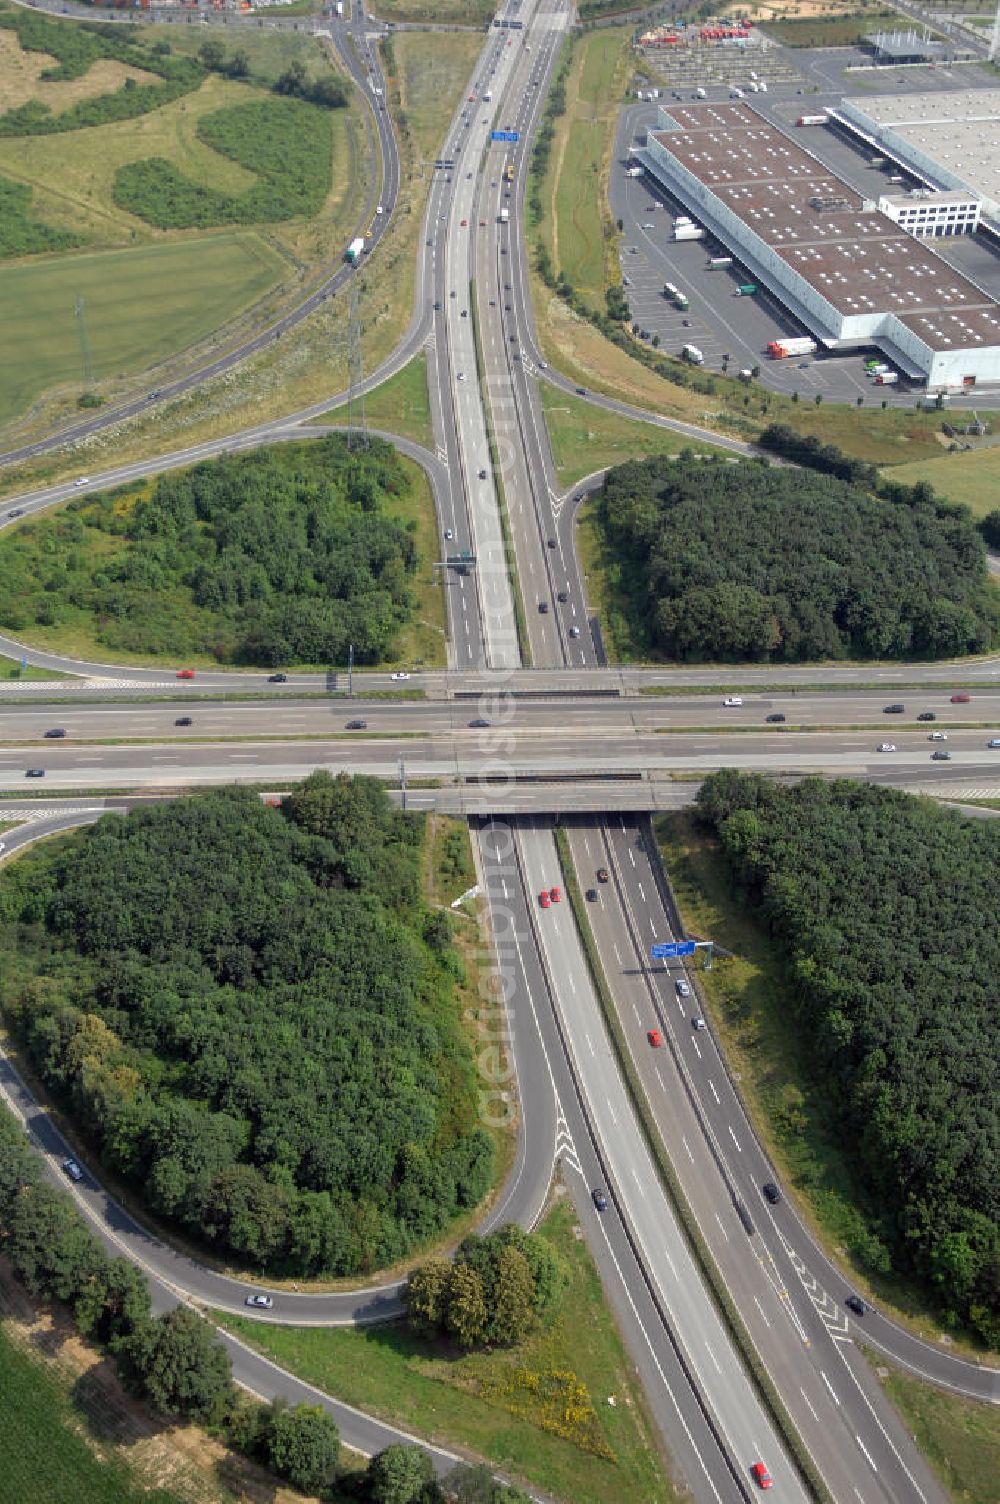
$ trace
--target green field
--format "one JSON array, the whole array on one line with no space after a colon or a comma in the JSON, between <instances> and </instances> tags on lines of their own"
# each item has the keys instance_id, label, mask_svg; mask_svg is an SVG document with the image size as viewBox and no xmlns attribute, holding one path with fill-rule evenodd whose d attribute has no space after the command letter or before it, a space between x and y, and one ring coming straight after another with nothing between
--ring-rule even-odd
<instances>
[{"instance_id":1,"label":"green field","mask_svg":"<svg viewBox=\"0 0 1000 1504\"><path fill-rule=\"evenodd\" d=\"M611 1500L662 1504L676 1497L662 1468L640 1390L631 1377L631 1365L603 1298L599 1278L580 1235L572 1208L564 1198L537 1229L557 1248L570 1273L569 1285L552 1326L513 1349L460 1355L445 1347L419 1341L398 1325L378 1326L363 1330L283 1328L216 1313L219 1323L326 1392L422 1435L469 1451L571 1504L607 1504ZM575 1426L561 1423L561 1435L540 1425L547 1378L569 1371L585 1386L593 1405Z\"/></svg>"},{"instance_id":2,"label":"green field","mask_svg":"<svg viewBox=\"0 0 1000 1504\"><path fill-rule=\"evenodd\" d=\"M567 109L557 122L552 154L552 171L545 186L554 198L554 213L548 215L551 232L550 245L554 264L590 305L603 310L611 227L607 214L605 185L608 153L624 91L625 65L629 56L629 33L619 29L595 32L584 39L576 53L566 82Z\"/></svg>"},{"instance_id":3,"label":"green field","mask_svg":"<svg viewBox=\"0 0 1000 1504\"><path fill-rule=\"evenodd\" d=\"M493 0L380 0L378 11L380 18L393 22L446 23L481 28L487 19L493 16L497 8Z\"/></svg>"},{"instance_id":4,"label":"green field","mask_svg":"<svg viewBox=\"0 0 1000 1504\"><path fill-rule=\"evenodd\" d=\"M367 394L365 398L365 413L368 425L396 434L433 449L434 441L428 393L425 355L421 352L396 374ZM346 403L326 413L320 420L346 424L348 411Z\"/></svg>"},{"instance_id":5,"label":"green field","mask_svg":"<svg viewBox=\"0 0 1000 1504\"><path fill-rule=\"evenodd\" d=\"M1000 446L951 454L944 453L933 459L895 466L887 472L887 477L908 484L923 481L932 486L938 495L967 506L978 518L1000 507Z\"/></svg>"},{"instance_id":6,"label":"green field","mask_svg":"<svg viewBox=\"0 0 1000 1504\"><path fill-rule=\"evenodd\" d=\"M4 1459L0 1497L21 1504L145 1504L182 1504L178 1496L161 1489L149 1491L128 1467L106 1447L103 1461L87 1442L84 1415L71 1404L64 1389L41 1363L14 1344L0 1325L0 1413L3 1430L2 1455Z\"/></svg>"},{"instance_id":7,"label":"green field","mask_svg":"<svg viewBox=\"0 0 1000 1504\"><path fill-rule=\"evenodd\" d=\"M711 445L695 444L680 434L605 410L586 400L541 383L539 388L558 478L562 487L567 489L585 476L630 459L665 453L677 453L685 447L695 448L697 452L716 453Z\"/></svg>"},{"instance_id":8,"label":"green field","mask_svg":"<svg viewBox=\"0 0 1000 1504\"><path fill-rule=\"evenodd\" d=\"M260 298L288 272L288 263L255 232L243 231L114 251L32 262L6 268L0 281L0 321L7 351L17 350L18 359L0 362L0 423L24 411L43 391L64 385L84 389L80 326L73 310L81 296L94 378L98 383L126 371L150 368L197 342Z\"/></svg>"},{"instance_id":9,"label":"green field","mask_svg":"<svg viewBox=\"0 0 1000 1504\"><path fill-rule=\"evenodd\" d=\"M800 18L790 17L784 20L761 23L767 35L790 47L817 48L858 45L864 36L898 22L898 13L893 10L872 10L854 14Z\"/></svg>"}]
</instances>

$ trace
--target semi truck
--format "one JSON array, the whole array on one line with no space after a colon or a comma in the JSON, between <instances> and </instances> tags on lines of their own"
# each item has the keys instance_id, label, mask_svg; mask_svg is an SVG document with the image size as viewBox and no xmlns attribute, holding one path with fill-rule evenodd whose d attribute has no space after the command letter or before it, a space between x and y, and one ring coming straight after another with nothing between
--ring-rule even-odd
<instances>
[{"instance_id":1,"label":"semi truck","mask_svg":"<svg viewBox=\"0 0 1000 1504\"><path fill-rule=\"evenodd\" d=\"M808 337L785 337L779 340L771 341L767 347L768 356L772 359L781 359L813 353L817 348L816 341Z\"/></svg>"},{"instance_id":2,"label":"semi truck","mask_svg":"<svg viewBox=\"0 0 1000 1504\"><path fill-rule=\"evenodd\" d=\"M828 115L824 114L801 115L796 122L799 127L824 125L828 123Z\"/></svg>"},{"instance_id":3,"label":"semi truck","mask_svg":"<svg viewBox=\"0 0 1000 1504\"><path fill-rule=\"evenodd\" d=\"M500 209L499 216L499 223L504 224L509 223L510 217L510 212L508 208L505 207Z\"/></svg>"},{"instance_id":4,"label":"semi truck","mask_svg":"<svg viewBox=\"0 0 1000 1504\"><path fill-rule=\"evenodd\" d=\"M360 258L365 248L365 241L363 237L356 237L349 245L344 255L344 260L352 264L356 264Z\"/></svg>"},{"instance_id":5,"label":"semi truck","mask_svg":"<svg viewBox=\"0 0 1000 1504\"><path fill-rule=\"evenodd\" d=\"M692 241L704 239L705 234L704 229L692 224L680 225L675 222L673 233L673 241Z\"/></svg>"},{"instance_id":6,"label":"semi truck","mask_svg":"<svg viewBox=\"0 0 1000 1504\"><path fill-rule=\"evenodd\" d=\"M711 269L727 268L733 265L733 257L726 255L722 255L710 258L708 264Z\"/></svg>"},{"instance_id":7,"label":"semi truck","mask_svg":"<svg viewBox=\"0 0 1000 1504\"><path fill-rule=\"evenodd\" d=\"M739 286L736 291L736 296L742 297L755 295L757 291L757 285L753 283L747 283Z\"/></svg>"},{"instance_id":8,"label":"semi truck","mask_svg":"<svg viewBox=\"0 0 1000 1504\"><path fill-rule=\"evenodd\" d=\"M691 344L684 344L682 351L682 358L693 364L700 365L704 363L704 354L699 348Z\"/></svg>"},{"instance_id":9,"label":"semi truck","mask_svg":"<svg viewBox=\"0 0 1000 1504\"><path fill-rule=\"evenodd\" d=\"M874 384L878 386L890 385L898 383L899 379L898 373L890 370L877 373L874 379Z\"/></svg>"}]
</instances>

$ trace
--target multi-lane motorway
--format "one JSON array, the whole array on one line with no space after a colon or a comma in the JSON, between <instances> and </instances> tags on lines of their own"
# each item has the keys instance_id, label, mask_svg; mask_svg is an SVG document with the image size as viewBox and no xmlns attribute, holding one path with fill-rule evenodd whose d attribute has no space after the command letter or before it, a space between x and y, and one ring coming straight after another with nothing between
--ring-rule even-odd
<instances>
[{"instance_id":1,"label":"multi-lane motorway","mask_svg":"<svg viewBox=\"0 0 1000 1504\"><path fill-rule=\"evenodd\" d=\"M773 1176L709 1031L693 1028L697 999L679 999L672 976L647 969L644 947L671 934L671 916L648 829L624 809L628 779L688 777L724 764L786 773L837 772L896 782L1000 782L1000 751L986 746L1000 719L1000 659L962 666L644 671L602 669L572 542L572 499L557 496L536 381L549 378L535 335L520 226L528 148L568 16L562 0L511 1L524 32L491 32L449 130L430 190L413 322L394 362L427 341L436 456L420 455L432 475L445 560L473 557L475 564L448 566L451 670L398 682L366 675L367 689L423 690L424 700L348 701L343 674L293 676L282 686L248 674L199 673L195 681L28 652L29 660L82 677L0 688L0 790L175 789L238 779L277 788L316 766L380 773L444 787L410 787L410 808L461 796L489 814L476 833L506 1006L501 1015L522 1122L518 1162L489 1219L535 1219L558 1161L661 1431L697 1499L748 1499L754 1461L766 1461L783 1499L808 1496L783 1437L756 1390L685 1241L636 1121L568 904L539 908L536 893L562 880L548 813L517 821L511 811L554 797L532 779L584 778L564 786L596 815L569 825L570 854L584 889L601 866L610 872L590 910L602 967L655 1122L711 1254L788 1414L837 1501L939 1501L943 1495L860 1359L843 1306L844 1282L786 1201L769 1208L759 1190ZM155 1241L116 1206L89 1173L76 1194L112 1243L150 1270L160 1305L181 1295L200 1303L241 1309L243 1288ZM961 1392L999 1401L997 1374L938 1351L870 1311L865 1338L897 1361ZM396 1309L394 1288L331 1296L278 1291L274 1319L310 1322L376 1319ZM82 795L60 814L41 802L27 831L7 833L6 860L29 835L98 816L104 801ZM55 1160L65 1147L2 1060L1 1083ZM521 669L512 583L499 524L505 503L534 669ZM245 1349L233 1348L238 1376L261 1392L302 1392ZM394 1434L339 1409L344 1437L370 1450ZM366 88L372 67L359 6L351 46ZM235 436L230 449L291 435L290 422ZM73 488L55 487L18 504L49 506ZM495 127L517 131L517 142L492 143ZM969 703L951 702L960 683L975 685ZM220 692L268 695L258 701L214 698ZM743 704L722 704L730 685L739 684ZM884 716L887 700L906 700L904 714ZM665 1047L648 1046L648 1028L659 1028ZM934 765L930 753L947 748L952 760ZM44 769L44 782L27 783L28 768ZM490 460L490 424L501 474Z\"/></svg>"}]
</instances>

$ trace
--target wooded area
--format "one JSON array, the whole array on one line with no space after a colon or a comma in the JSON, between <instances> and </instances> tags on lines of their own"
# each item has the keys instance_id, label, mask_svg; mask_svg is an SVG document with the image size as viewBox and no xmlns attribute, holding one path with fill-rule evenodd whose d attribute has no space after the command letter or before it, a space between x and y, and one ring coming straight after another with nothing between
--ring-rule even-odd
<instances>
[{"instance_id":1,"label":"wooded area","mask_svg":"<svg viewBox=\"0 0 1000 1504\"><path fill-rule=\"evenodd\" d=\"M65 509L7 533L0 544L5 590L0 606L0 624L17 631L83 619L104 646L152 656L209 653L220 662L262 665L346 663L350 643L358 663L377 663L393 656L398 631L412 613L410 583L418 563L411 533L384 514L383 506L411 485L393 447L375 439L365 452L350 451L342 435L227 456L158 477L148 495L131 504L135 488L80 498Z\"/></svg>"},{"instance_id":2,"label":"wooded area","mask_svg":"<svg viewBox=\"0 0 1000 1504\"><path fill-rule=\"evenodd\" d=\"M316 773L276 810L246 790L224 789L102 820L87 831L33 851L5 871L0 889L2 1002L41 1075L110 1167L128 1180L158 1214L254 1268L345 1275L391 1263L480 1201L493 1179L494 1143L476 1123L472 1054L460 1027L453 987L461 969L446 913L427 909L421 892L422 820L396 812L379 782Z\"/></svg>"},{"instance_id":3,"label":"wooded area","mask_svg":"<svg viewBox=\"0 0 1000 1504\"><path fill-rule=\"evenodd\" d=\"M814 779L786 788L757 775L723 771L708 779L699 795L699 810L719 835L737 887L757 909L784 951L798 1008L788 1027L797 1030L839 1109L844 1143L853 1146L858 1176L879 1226L867 1252L871 1266L915 1275L934 1291L949 1322L969 1327L995 1347L1000 1341L1000 942L995 919L1000 877L1000 828L992 822L961 818L935 804L887 788Z\"/></svg>"},{"instance_id":4,"label":"wooded area","mask_svg":"<svg viewBox=\"0 0 1000 1504\"><path fill-rule=\"evenodd\" d=\"M597 519L619 561L618 596L636 644L644 651L682 661L943 657L982 651L996 641L1000 624L1000 599L987 574L982 541L966 509L938 501L923 488L893 488L892 498L871 495L831 476L806 470L662 456L620 465L609 472L597 502Z\"/></svg>"},{"instance_id":5,"label":"wooded area","mask_svg":"<svg viewBox=\"0 0 1000 1504\"><path fill-rule=\"evenodd\" d=\"M279 222L293 218L310 218L321 211L332 182L332 132L328 112L315 104L291 97L250 100L204 115L198 122L197 135L206 145L258 176L258 183L241 195L232 196L188 178L172 163L156 156L123 165L114 178L114 203L161 229Z\"/></svg>"}]
</instances>

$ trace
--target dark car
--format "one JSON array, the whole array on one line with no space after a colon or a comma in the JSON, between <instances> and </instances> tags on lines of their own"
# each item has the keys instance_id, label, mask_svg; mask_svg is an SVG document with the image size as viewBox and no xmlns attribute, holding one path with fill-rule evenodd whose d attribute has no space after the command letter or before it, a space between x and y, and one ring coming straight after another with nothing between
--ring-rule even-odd
<instances>
[{"instance_id":1,"label":"dark car","mask_svg":"<svg viewBox=\"0 0 1000 1504\"><path fill-rule=\"evenodd\" d=\"M41 778L45 776L45 770L42 768L30 768L26 770L26 777L31 778Z\"/></svg>"},{"instance_id":2,"label":"dark car","mask_svg":"<svg viewBox=\"0 0 1000 1504\"><path fill-rule=\"evenodd\" d=\"M863 1316L866 1311L866 1307L865 1303L859 1296L852 1294L845 1298L845 1306L859 1316Z\"/></svg>"},{"instance_id":3,"label":"dark car","mask_svg":"<svg viewBox=\"0 0 1000 1504\"><path fill-rule=\"evenodd\" d=\"M549 611L549 603L546 601L540 601L538 604L538 611L542 614L547 614Z\"/></svg>"},{"instance_id":4,"label":"dark car","mask_svg":"<svg viewBox=\"0 0 1000 1504\"><path fill-rule=\"evenodd\" d=\"M188 716L184 716L176 719L174 725L180 727L192 726L193 722L192 717Z\"/></svg>"},{"instance_id":5,"label":"dark car","mask_svg":"<svg viewBox=\"0 0 1000 1504\"><path fill-rule=\"evenodd\" d=\"M488 478L488 472L485 467L481 467L478 472L478 479L484 480Z\"/></svg>"},{"instance_id":6,"label":"dark car","mask_svg":"<svg viewBox=\"0 0 1000 1504\"><path fill-rule=\"evenodd\" d=\"M560 603L564 603L568 602L569 596L567 590L560 590L557 594L557 599Z\"/></svg>"},{"instance_id":7,"label":"dark car","mask_svg":"<svg viewBox=\"0 0 1000 1504\"><path fill-rule=\"evenodd\" d=\"M474 729L484 729L491 727L491 722L488 718L482 717L477 717L469 722L469 726Z\"/></svg>"},{"instance_id":8,"label":"dark car","mask_svg":"<svg viewBox=\"0 0 1000 1504\"><path fill-rule=\"evenodd\" d=\"M592 1195L593 1202L597 1210L600 1212L606 1211L608 1203L606 1195L601 1188L594 1188Z\"/></svg>"},{"instance_id":9,"label":"dark car","mask_svg":"<svg viewBox=\"0 0 1000 1504\"><path fill-rule=\"evenodd\" d=\"M765 1182L762 1187L762 1191L765 1198L772 1205L780 1203L782 1199L782 1195L780 1190L774 1182Z\"/></svg>"},{"instance_id":10,"label":"dark car","mask_svg":"<svg viewBox=\"0 0 1000 1504\"><path fill-rule=\"evenodd\" d=\"M901 703L893 703L884 707L883 713L888 714L901 714L905 712L905 705Z\"/></svg>"},{"instance_id":11,"label":"dark car","mask_svg":"<svg viewBox=\"0 0 1000 1504\"><path fill-rule=\"evenodd\" d=\"M15 519L23 515L23 509L19 508L15 508L10 510L7 515L8 519Z\"/></svg>"},{"instance_id":12,"label":"dark car","mask_svg":"<svg viewBox=\"0 0 1000 1504\"><path fill-rule=\"evenodd\" d=\"M363 730L367 729L367 722L363 719L352 719L346 723L346 729L351 730Z\"/></svg>"},{"instance_id":13,"label":"dark car","mask_svg":"<svg viewBox=\"0 0 1000 1504\"><path fill-rule=\"evenodd\" d=\"M551 537L547 539L547 546L551 549L555 549L557 546L557 542L555 538Z\"/></svg>"},{"instance_id":14,"label":"dark car","mask_svg":"<svg viewBox=\"0 0 1000 1504\"><path fill-rule=\"evenodd\" d=\"M599 883L607 883L609 880L609 874L608 870L604 868L597 869L597 878Z\"/></svg>"},{"instance_id":15,"label":"dark car","mask_svg":"<svg viewBox=\"0 0 1000 1504\"><path fill-rule=\"evenodd\" d=\"M778 712L770 714L766 717L766 723L771 724L786 723L786 714Z\"/></svg>"},{"instance_id":16,"label":"dark car","mask_svg":"<svg viewBox=\"0 0 1000 1504\"><path fill-rule=\"evenodd\" d=\"M932 722L936 721L936 713L932 711L926 711L918 714L916 718L918 722Z\"/></svg>"},{"instance_id":17,"label":"dark car","mask_svg":"<svg viewBox=\"0 0 1000 1504\"><path fill-rule=\"evenodd\" d=\"M577 386L576 391L577 394L583 396L587 395L586 388Z\"/></svg>"},{"instance_id":18,"label":"dark car","mask_svg":"<svg viewBox=\"0 0 1000 1504\"><path fill-rule=\"evenodd\" d=\"M934 751L931 755L931 759L938 761L951 760L952 755L950 751L939 748Z\"/></svg>"},{"instance_id":19,"label":"dark car","mask_svg":"<svg viewBox=\"0 0 1000 1504\"><path fill-rule=\"evenodd\" d=\"M275 683L283 683L288 682L288 675L282 671L269 676L268 682Z\"/></svg>"},{"instance_id":20,"label":"dark car","mask_svg":"<svg viewBox=\"0 0 1000 1504\"><path fill-rule=\"evenodd\" d=\"M67 734L65 728L52 728L45 731L44 738L49 739L61 739L65 738Z\"/></svg>"},{"instance_id":21,"label":"dark car","mask_svg":"<svg viewBox=\"0 0 1000 1504\"><path fill-rule=\"evenodd\" d=\"M588 902L596 902L598 898L598 891L594 888L590 888L586 890L586 898Z\"/></svg>"}]
</instances>

